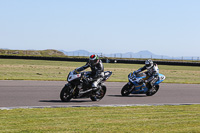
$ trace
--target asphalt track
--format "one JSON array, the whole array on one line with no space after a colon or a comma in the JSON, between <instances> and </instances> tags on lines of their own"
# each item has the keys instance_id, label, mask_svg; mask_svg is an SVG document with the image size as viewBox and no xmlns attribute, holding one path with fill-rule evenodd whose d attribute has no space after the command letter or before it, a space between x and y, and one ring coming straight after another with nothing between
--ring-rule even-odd
<instances>
[{"instance_id":1,"label":"asphalt track","mask_svg":"<svg viewBox=\"0 0 200 133\"><path fill-rule=\"evenodd\" d=\"M61 89L65 85L66 81L28 81L14 80L16 81L8 80L0 80L0 109L9 108L16 108L37 107L66 107L89 106L108 106L112 105L116 106L137 105L166 105L170 104L174 105L181 104L200 104L200 84L173 84L161 83L159 91L153 96L139 95L131 95L126 97L122 97L120 92L122 87L126 83L122 82L107 82L105 83L107 87L107 92L105 96L101 101L97 102L92 102L89 98L79 99L73 99L69 102L61 102L59 97Z\"/></svg>"}]
</instances>

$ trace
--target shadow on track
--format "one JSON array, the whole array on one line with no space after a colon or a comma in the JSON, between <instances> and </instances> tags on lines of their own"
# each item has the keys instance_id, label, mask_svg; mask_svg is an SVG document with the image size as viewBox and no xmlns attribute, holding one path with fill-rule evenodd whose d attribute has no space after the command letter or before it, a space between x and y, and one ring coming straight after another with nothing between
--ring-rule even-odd
<instances>
[{"instance_id":1,"label":"shadow on track","mask_svg":"<svg viewBox=\"0 0 200 133\"><path fill-rule=\"evenodd\" d=\"M43 102L56 103L78 103L89 102L93 102L90 100L72 100L68 102L63 102L60 100L39 100L39 102Z\"/></svg>"},{"instance_id":2,"label":"shadow on track","mask_svg":"<svg viewBox=\"0 0 200 133\"><path fill-rule=\"evenodd\" d=\"M126 96L118 95L108 95L106 96L113 97L148 97L145 95L130 95Z\"/></svg>"}]
</instances>

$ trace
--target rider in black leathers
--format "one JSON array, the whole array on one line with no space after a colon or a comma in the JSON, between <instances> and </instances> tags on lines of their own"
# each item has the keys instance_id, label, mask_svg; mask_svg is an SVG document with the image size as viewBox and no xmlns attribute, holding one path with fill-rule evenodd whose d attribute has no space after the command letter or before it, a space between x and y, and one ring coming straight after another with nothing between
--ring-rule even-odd
<instances>
[{"instance_id":1,"label":"rider in black leathers","mask_svg":"<svg viewBox=\"0 0 200 133\"><path fill-rule=\"evenodd\" d=\"M150 59L149 59L145 61L145 66L141 68L136 71L135 72L136 75L141 72L145 70L148 70L144 73L146 74L146 78L143 79L143 82L146 83L147 88L150 90L151 90L155 82L158 81L159 77L159 70L157 64L154 64L152 60Z\"/></svg>"},{"instance_id":2,"label":"rider in black leathers","mask_svg":"<svg viewBox=\"0 0 200 133\"><path fill-rule=\"evenodd\" d=\"M97 87L99 83L103 80L104 74L104 67L102 61L100 60L98 55L94 54L89 57L89 62L85 63L87 64L83 66L76 69L76 72L77 70L79 72L84 70L87 69L89 66L91 69L90 75L93 81L92 86L93 91L96 91L98 88Z\"/></svg>"}]
</instances>

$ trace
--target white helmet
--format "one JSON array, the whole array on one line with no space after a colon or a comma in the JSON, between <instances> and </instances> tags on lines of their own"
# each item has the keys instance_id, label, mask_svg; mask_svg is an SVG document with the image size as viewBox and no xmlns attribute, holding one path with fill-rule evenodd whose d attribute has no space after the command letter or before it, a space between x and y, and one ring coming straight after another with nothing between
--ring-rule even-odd
<instances>
[{"instance_id":1,"label":"white helmet","mask_svg":"<svg viewBox=\"0 0 200 133\"><path fill-rule=\"evenodd\" d=\"M150 59L149 59L145 61L145 65L147 69L150 69L153 65L153 61Z\"/></svg>"}]
</instances>

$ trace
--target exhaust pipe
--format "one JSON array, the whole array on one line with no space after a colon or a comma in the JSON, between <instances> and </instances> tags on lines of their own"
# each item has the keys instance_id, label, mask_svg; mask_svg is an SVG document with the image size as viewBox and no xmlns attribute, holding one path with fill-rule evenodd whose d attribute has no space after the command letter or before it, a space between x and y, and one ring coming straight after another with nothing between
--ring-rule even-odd
<instances>
[{"instance_id":1,"label":"exhaust pipe","mask_svg":"<svg viewBox=\"0 0 200 133\"><path fill-rule=\"evenodd\" d=\"M84 91L78 93L81 94L82 94L92 91L92 89L91 89Z\"/></svg>"}]
</instances>

